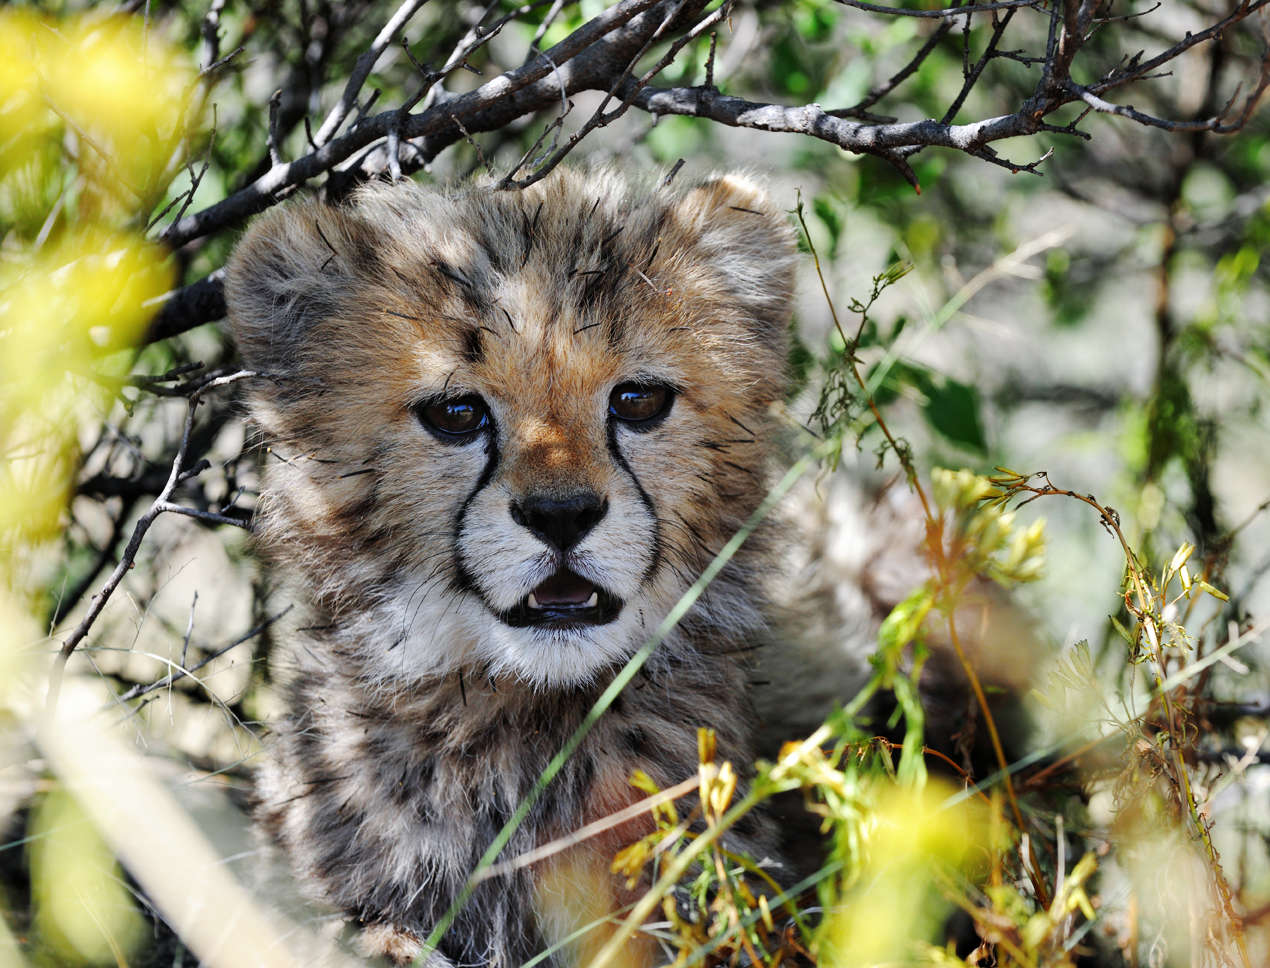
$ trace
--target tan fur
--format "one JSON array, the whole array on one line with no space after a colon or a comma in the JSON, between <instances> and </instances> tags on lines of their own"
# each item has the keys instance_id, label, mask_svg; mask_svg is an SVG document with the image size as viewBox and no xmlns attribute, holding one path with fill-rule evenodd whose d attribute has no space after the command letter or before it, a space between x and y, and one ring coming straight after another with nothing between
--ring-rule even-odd
<instances>
[{"instance_id":1,"label":"tan fur","mask_svg":"<svg viewBox=\"0 0 1270 968\"><path fill-rule=\"evenodd\" d=\"M688 190L633 184L612 173L559 172L523 193L498 193L483 185L436 193L411 184L368 187L343 209L302 201L258 219L230 261L227 291L235 337L247 363L262 372L250 404L273 449L261 511L261 542L310 608L287 650L291 717L281 725L260 784L258 816L316 893L384 931L381 951L402 959L401 939L426 935L490 840L611 679L761 500L766 490L770 406L782 394L793 263L792 232L761 190L741 175L714 178ZM666 786L692 775L698 726L718 729L721 756L749 763L750 715L741 658L764 625L761 580L768 538L761 530L729 565L582 745L506 850L513 857L630 801L621 788L636 767ZM541 948L543 926L567 924L616 899L600 853L618 845L611 838L556 860L547 873L521 872L478 892L441 949L456 962L512 966ZM611 621L566 629L522 624L528 595L563 568L604 594ZM557 548L524 520L524 507L555 507L582 495L601 509L575 544ZM428 429L420 403L478 398L489 411L488 427L458 442ZM631 382L674 390L665 419L637 428L610 413L610 394ZM576 890L593 899L542 910L540 901ZM738 845L762 853L764 843L752 830Z\"/></svg>"},{"instance_id":2,"label":"tan fur","mask_svg":"<svg viewBox=\"0 0 1270 968\"><path fill-rule=\"evenodd\" d=\"M554 944L561 944L571 964L585 966L591 963L621 924L621 914L614 914L636 898L618 888L609 870L609 859L592 845L575 848L540 865L536 880L535 907L544 938ZM616 968L642 968L658 963L657 948L653 938L637 934L625 947L615 964Z\"/></svg>"}]
</instances>

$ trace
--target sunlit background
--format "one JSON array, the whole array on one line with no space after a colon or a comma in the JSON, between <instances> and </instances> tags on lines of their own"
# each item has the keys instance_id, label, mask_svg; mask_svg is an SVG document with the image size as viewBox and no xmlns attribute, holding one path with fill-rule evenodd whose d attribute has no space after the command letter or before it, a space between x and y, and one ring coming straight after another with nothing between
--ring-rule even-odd
<instances>
[{"instance_id":1,"label":"sunlit background","mask_svg":"<svg viewBox=\"0 0 1270 968\"><path fill-rule=\"evenodd\" d=\"M718 848L683 839L662 863L681 858L697 920L658 899L645 926L688 961L740 952L831 965L933 964L1260 965L1270 961L1270 815L1264 746L1270 694L1261 628L1270 610L1270 259L1270 118L1263 107L1238 134L1171 132L1095 115L1082 124L1092 141L1049 133L996 146L1021 166L1054 149L1034 175L932 147L911 157L920 195L886 163L804 138L631 113L586 139L572 157L661 171L683 158L685 179L739 166L759 172L805 234L787 409L790 459L816 446L799 424L840 440L841 468L813 471L782 512L819 535L802 557L829 601L867 584L894 591L877 662L863 660L860 629L836 627L827 603L812 695L849 704L863 685L895 697L892 721L834 719L807 744L794 729L763 782L807 798L827 864L796 899L748 893L751 881L691 864ZM259 461L230 384L188 403L198 380L237 368L219 322L158 340L151 326L166 294L220 268L243 221L170 252L163 231L269 170L274 157L299 158L393 5L315 0L256 6L215 0L104 10L89 4L10 5L0 14L0 965L307 964L319 915L272 909L243 890L266 879L241 809L267 721L278 712L267 665L278 602L242 528L255 502ZM880 17L822 0L735 6L719 31L713 73L724 92L789 103L854 104L930 38L934 20ZM1185 54L1134 103L1170 117L1206 117L1256 86L1267 48L1264 14ZM997 747L922 716L910 672L928 650L960 676L950 615L995 709L1007 693L1016 708ZM482 11L448 0L423 6L370 75L381 109L403 103L424 63L439 63ZM984 18L966 35L959 25L878 109L907 121L940 115L992 27ZM461 140L416 178L441 181L511 166L542 131L537 123ZM520 63L548 8L501 4L510 23L446 83L462 91ZM170 474L191 414L184 467L208 461L168 495L203 518L158 513L87 635L75 637ZM995 63L957 116L972 120L1014 110L1040 69L1020 58ZM860 331L857 368L930 501L929 520L853 378L825 288L847 335ZM1145 48L1211 22L1201 4L1171 3L1133 38ZM962 619L962 593L985 596L1007 616L992 636ZM559 6L542 44L554 43L605 7L592 1ZM723 827L734 797L703 750L701 793L719 799L711 823ZM670 70L670 83L697 83L711 54L704 36ZM654 880L650 848L624 855L619 869ZM918 547L929 522L952 564L926 561ZM1013 43L1042 44L1045 22L1030 11ZM811 731L830 710L809 703L788 717ZM909 542L898 571L868 549ZM1118 62L1120 35L1106 30L1104 66ZM1152 4L1115 2L1110 15L1148 14ZM1014 517L982 500L1011 494ZM1009 783L990 775L1003 758L1015 766ZM823 394L846 385L855 405ZM577 97L584 118L600 97ZM76 642L63 676L59 650Z\"/></svg>"}]
</instances>

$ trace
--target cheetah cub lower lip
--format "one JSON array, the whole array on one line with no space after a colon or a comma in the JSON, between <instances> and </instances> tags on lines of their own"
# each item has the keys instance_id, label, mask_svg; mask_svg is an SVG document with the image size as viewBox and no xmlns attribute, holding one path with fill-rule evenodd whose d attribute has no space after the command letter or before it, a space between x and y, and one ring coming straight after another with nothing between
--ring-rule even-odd
<instances>
[{"instance_id":1,"label":"cheetah cub lower lip","mask_svg":"<svg viewBox=\"0 0 1270 968\"><path fill-rule=\"evenodd\" d=\"M500 616L504 622L515 627L535 626L563 629L588 625L603 625L616 618L622 607L622 601L566 568L561 568L533 589L517 608Z\"/></svg>"},{"instance_id":2,"label":"cheetah cub lower lip","mask_svg":"<svg viewBox=\"0 0 1270 968\"><path fill-rule=\"evenodd\" d=\"M526 595L517 607L501 614L499 619L515 628L536 627L558 629L578 628L591 625L602 625L615 620L622 607L622 601L566 568L560 568Z\"/></svg>"}]
</instances>

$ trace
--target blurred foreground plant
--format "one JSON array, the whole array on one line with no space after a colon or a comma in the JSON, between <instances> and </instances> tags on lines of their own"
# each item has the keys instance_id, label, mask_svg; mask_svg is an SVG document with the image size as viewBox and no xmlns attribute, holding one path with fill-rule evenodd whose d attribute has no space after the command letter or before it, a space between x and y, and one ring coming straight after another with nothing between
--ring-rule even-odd
<instances>
[{"instance_id":1,"label":"blurred foreground plant","mask_svg":"<svg viewBox=\"0 0 1270 968\"><path fill-rule=\"evenodd\" d=\"M44 612L50 542L64 529L82 435L101 424L129 375L136 343L175 276L166 252L143 239L144 221L183 158L196 75L176 53L131 18L88 15L56 22L22 10L0 10L0 406L0 716L27 735L41 733L53 764L67 767L54 752L68 731L103 729L100 723L55 724L40 712L40 687L49 646L35 616ZM29 950L42 965L126 964L143 935L140 916L100 827L101 815L67 791L84 778L69 771L60 776L32 813L28 836L34 918ZM0 928L0 962L20 964L20 954L7 948Z\"/></svg>"},{"instance_id":2,"label":"blurred foreground plant","mask_svg":"<svg viewBox=\"0 0 1270 968\"><path fill-rule=\"evenodd\" d=\"M1227 765L1226 777L1199 765L1196 676L1256 638L1257 628L1229 625L1225 643L1201 653L1201 641L1214 624L1197 610L1201 601L1226 602L1203 568L1192 572L1193 545L1185 544L1156 572L1131 548L1115 511L1087 495L1055 487L1045 474L934 469L925 484L906 442L891 431L870 388L886 378L866 375L860 354L865 334L877 334L869 315L881 293L905 275L900 266L875 276L871 298L850 304L861 320L853 335L842 325L821 276L835 326L814 419L823 435L815 449L828 466L836 465L848 436L880 431L879 461L893 454L903 468L923 515L921 547L931 572L882 621L872 675L861 692L806 740L785 745L776 763L759 763L751 784L738 787L731 764L714 765L711 745L703 743L699 806L687 817L665 802L655 811L657 830L620 853L613 864L634 885L643 874L653 882L597 965L643 925L678 951L677 964L821 964L850 968L898 964L1072 968L1110 937L1127 965L1140 959L1139 919L1147 915L1160 934L1152 944L1151 964L1254 965L1258 956L1245 935L1247 898L1226 877L1213 835L1215 798L1252 760ZM1089 662L1058 666L1059 681L1081 692L1082 712L1059 743L1010 763L985 690L958 625L992 585L1007 589L1042 577L1046 541L1044 521L1020 522L1015 507L1049 495L1088 503L1124 552L1124 620L1110 616L1127 645L1123 664L1151 670L1143 709L1132 692L1120 697L1123 713L1086 704L1107 691ZM927 775L924 714L917 687L935 636L943 636L965 673L997 760L998 772L958 791ZM782 892L751 859L732 856L720 845L724 831L765 799L799 789L826 837L825 863L816 874ZM1075 765L1087 797L1110 796L1111 811L1095 815L1070 795L1054 809L1045 802L1043 779ZM892 694L903 734L898 745L864 731L858 716L882 693ZM954 908L972 923L976 945L959 948L945 938ZM1083 765L1084 754L1095 747L1122 751L1092 770ZM1021 788L1015 775L1040 762ZM665 921L645 923L659 904ZM654 793L646 778L635 778L641 790ZM884 365L904 366L886 354Z\"/></svg>"}]
</instances>

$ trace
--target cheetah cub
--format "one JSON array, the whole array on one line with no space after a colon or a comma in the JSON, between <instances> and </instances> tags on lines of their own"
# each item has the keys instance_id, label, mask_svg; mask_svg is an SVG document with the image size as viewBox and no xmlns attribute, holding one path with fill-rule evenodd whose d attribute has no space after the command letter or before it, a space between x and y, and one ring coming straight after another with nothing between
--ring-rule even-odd
<instances>
[{"instance_id":1,"label":"cheetah cub","mask_svg":"<svg viewBox=\"0 0 1270 968\"><path fill-rule=\"evenodd\" d=\"M258 784L256 815L310 891L365 925L364 944L402 963L414 958L492 840L626 660L636 652L766 493L770 405L782 395L795 253L792 230L761 189L740 175L721 176L691 187L643 186L611 172L561 172L518 194L477 184L440 192L408 183L368 186L341 208L308 201L284 206L256 220L229 262L227 296L234 337L247 365L259 371L249 409L272 449L259 516L260 542L308 611L286 635L288 717L278 724ZM695 773L698 726L717 730L719 756L740 765L751 761L744 655L764 626L765 532L753 536L595 726L500 855L512 859L641 799L628 780L638 768L664 788ZM478 886L428 964L516 966L639 896L609 871L614 852L653 828L639 818ZM607 936L599 928L562 947L555 964L584 964ZM761 857L769 849L758 823L742 824L733 845ZM627 950L627 964L656 963L652 946Z\"/></svg>"}]
</instances>

